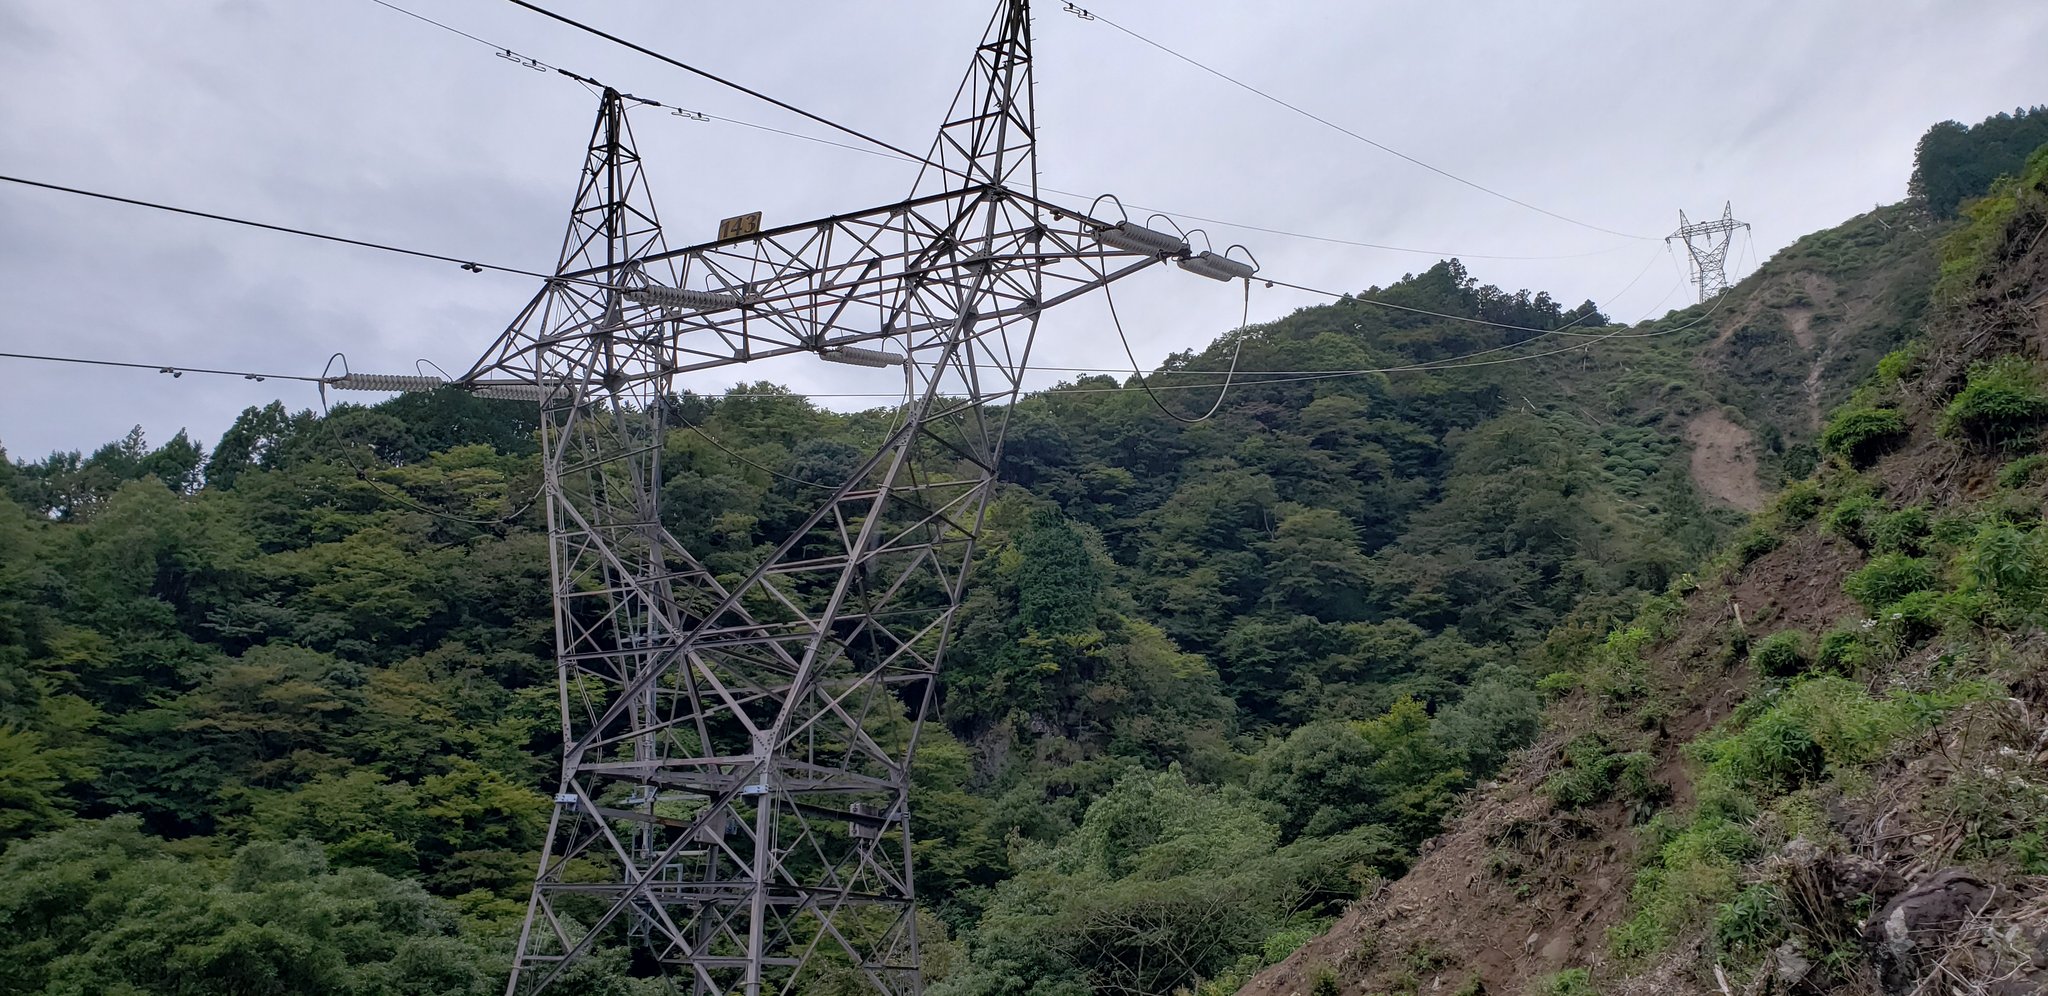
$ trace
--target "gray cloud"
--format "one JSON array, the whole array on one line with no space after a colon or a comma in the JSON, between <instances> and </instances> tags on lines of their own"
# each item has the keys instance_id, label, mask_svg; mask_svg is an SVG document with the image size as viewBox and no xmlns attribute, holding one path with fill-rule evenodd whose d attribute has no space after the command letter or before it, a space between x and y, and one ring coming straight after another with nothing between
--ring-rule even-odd
<instances>
[{"instance_id":1,"label":"gray cloud","mask_svg":"<svg viewBox=\"0 0 2048 996\"><path fill-rule=\"evenodd\" d=\"M1914 140L1927 125L2048 100L2048 7L2023 0L1825 0L1676 6L1606 0L1168 5L1099 0L1100 13L1406 152L1577 219L1652 237L1729 199L1756 228L1757 256L1903 192ZM515 265L544 268L557 249L595 103L582 89L362 0L306 4L58 4L0 0L0 43L20 84L0 94L7 172ZM1464 253L1593 256L1469 262L1481 280L1600 302L1627 319L1682 301L1679 275L1660 243L1621 241L1503 203L1297 118L1114 31L1037 4L1041 168L1046 185L1274 228ZM534 289L531 281L8 188L0 196L0 349L312 373L338 348L361 370L409 371L420 356L455 371L486 346ZM911 147L923 148L988 14L983 2L619 5L561 0L565 10ZM643 111L634 122L658 203L676 244L708 238L718 218L758 208L779 223L894 200L913 178L907 165L726 125ZM298 407L315 401L304 386L1 362L0 440L15 457L97 445L139 422L158 440L184 425L209 444L240 408L279 397ZM400 0L424 14L663 102L816 134L816 126L489 0ZM1238 321L1237 291L1164 271L1137 279L1117 295L1142 360L1203 343ZM1428 267L1430 257L1306 242L1205 224L1212 238L1251 245L1276 277L1353 291ZM1051 366L1117 366L1100 303L1079 302L1045 320L1035 358ZM890 375L791 362L699 380L700 388L765 377L817 392L894 390ZM1315 299L1261 289L1252 319L1278 317Z\"/></svg>"}]
</instances>

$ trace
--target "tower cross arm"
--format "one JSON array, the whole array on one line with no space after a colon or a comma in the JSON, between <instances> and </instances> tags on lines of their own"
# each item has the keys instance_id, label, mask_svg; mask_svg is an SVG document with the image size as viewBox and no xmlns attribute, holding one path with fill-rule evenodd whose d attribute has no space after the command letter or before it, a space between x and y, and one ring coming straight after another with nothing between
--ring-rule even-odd
<instances>
[{"instance_id":1,"label":"tower cross arm","mask_svg":"<svg viewBox=\"0 0 2048 996\"><path fill-rule=\"evenodd\" d=\"M625 335L659 344L657 361L621 373L629 379L658 377L799 353L893 345L901 354L939 349L956 317L951 307L969 287L982 287L981 319L1000 319L1048 309L1169 259L1186 257L1186 248L1112 245L1101 236L1120 224L1004 187L973 185L858 211L558 273L553 288L591 318L551 337L529 334L530 323L516 322L461 380L473 384L537 383L541 351L578 347L588 337ZM987 280L1021 267L1033 268L1042 281Z\"/></svg>"}]
</instances>

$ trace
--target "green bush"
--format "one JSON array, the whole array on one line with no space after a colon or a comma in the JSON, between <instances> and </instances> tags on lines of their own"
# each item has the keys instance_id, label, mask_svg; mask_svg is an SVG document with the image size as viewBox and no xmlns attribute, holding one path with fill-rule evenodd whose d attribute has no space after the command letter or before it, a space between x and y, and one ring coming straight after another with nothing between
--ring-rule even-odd
<instances>
[{"instance_id":1,"label":"green bush","mask_svg":"<svg viewBox=\"0 0 2048 996\"><path fill-rule=\"evenodd\" d=\"M2038 478L2048 476L2048 453L2036 453L2013 460L2000 470L1997 480L2000 487L2012 489L2025 488Z\"/></svg>"},{"instance_id":2,"label":"green bush","mask_svg":"<svg viewBox=\"0 0 2048 996\"><path fill-rule=\"evenodd\" d=\"M1564 749L1566 767L1552 774L1544 784L1544 790L1558 809L1577 809L1603 802L1616 796L1640 801L1657 796L1658 788L1648 776L1655 760L1644 751L1618 752L1605 738L1597 734L1582 734L1567 743Z\"/></svg>"},{"instance_id":3,"label":"green bush","mask_svg":"<svg viewBox=\"0 0 2048 996\"><path fill-rule=\"evenodd\" d=\"M1557 671L1546 675L1538 680L1536 687L1539 692L1549 698L1560 698L1574 690L1581 684L1581 676L1575 671Z\"/></svg>"},{"instance_id":4,"label":"green bush","mask_svg":"<svg viewBox=\"0 0 2048 996\"><path fill-rule=\"evenodd\" d=\"M1819 443L1823 451L1840 455L1856 467L1866 466L1905 438L1908 431L1906 422L1897 410L1888 408L1856 407L1840 409L1829 419L1820 436Z\"/></svg>"},{"instance_id":5,"label":"green bush","mask_svg":"<svg viewBox=\"0 0 2048 996\"><path fill-rule=\"evenodd\" d=\"M1713 929L1714 944L1721 952L1755 957L1779 944L1788 932L1784 897L1776 887L1762 882L1748 886L1717 909Z\"/></svg>"},{"instance_id":6,"label":"green bush","mask_svg":"<svg viewBox=\"0 0 2048 996\"><path fill-rule=\"evenodd\" d=\"M1819 485L1811 481L1799 481L1784 488L1775 502L1775 509L1785 523L1796 525L1813 519L1824 501Z\"/></svg>"},{"instance_id":7,"label":"green bush","mask_svg":"<svg viewBox=\"0 0 2048 996\"><path fill-rule=\"evenodd\" d=\"M1699 913L1735 896L1742 862L1758 853L1758 840L1743 826L1714 816L1700 816L1681 828L1661 827L1671 834L1656 850L1650 862L1638 872L1630 896L1635 914L1609 932L1609 943L1618 957L1630 961L1644 960L1666 949L1680 930Z\"/></svg>"},{"instance_id":8,"label":"green bush","mask_svg":"<svg viewBox=\"0 0 2048 996\"><path fill-rule=\"evenodd\" d=\"M1863 568L1850 575L1844 582L1845 591L1875 616L1906 595L1935 588L1938 582L1936 572L1929 561L1899 553L1887 553L1874 558Z\"/></svg>"},{"instance_id":9,"label":"green bush","mask_svg":"<svg viewBox=\"0 0 2048 996\"><path fill-rule=\"evenodd\" d=\"M1843 675L1852 675L1868 663L1870 655L1869 644L1859 632L1839 628L1826 634L1822 638L1815 659L1816 668Z\"/></svg>"},{"instance_id":10,"label":"green bush","mask_svg":"<svg viewBox=\"0 0 2048 996\"><path fill-rule=\"evenodd\" d=\"M2020 864L2023 871L2031 875L2048 875L2048 839L2040 830L2019 835L2011 839L2007 849L2009 854Z\"/></svg>"},{"instance_id":11,"label":"green bush","mask_svg":"<svg viewBox=\"0 0 2048 996\"><path fill-rule=\"evenodd\" d=\"M1319 966L1314 972L1310 988L1310 996L1340 996L1342 990L1338 978L1334 969L1327 966Z\"/></svg>"},{"instance_id":12,"label":"green bush","mask_svg":"<svg viewBox=\"0 0 2048 996\"><path fill-rule=\"evenodd\" d=\"M1932 591L1917 591L1908 594L1885 606L1880 612L1880 623L1887 637L1897 646L1903 647L1915 645L1931 638L1942 630L1945 624L1955 617L1954 606L1949 596Z\"/></svg>"},{"instance_id":13,"label":"green bush","mask_svg":"<svg viewBox=\"0 0 2048 996\"><path fill-rule=\"evenodd\" d=\"M1953 708L1994 695L1997 690L1978 683L1963 683L1936 693L1899 692L1881 700L1873 697L1861 684L1839 676L1817 676L1794 684L1775 697L1761 699L1738 713L1738 727L1696 741L1688 750L1706 765L1706 781L1767 798L1794 789L1830 768L1843 769L1865 766L1883 757L1899 739L1927 729Z\"/></svg>"},{"instance_id":14,"label":"green bush","mask_svg":"<svg viewBox=\"0 0 2048 996\"><path fill-rule=\"evenodd\" d=\"M1957 560L1966 589L1987 593L2001 605L2024 616L2039 616L2048 600L2048 529L2025 530L2006 523L1993 523L1982 526L1963 547Z\"/></svg>"},{"instance_id":15,"label":"green bush","mask_svg":"<svg viewBox=\"0 0 2048 996\"><path fill-rule=\"evenodd\" d=\"M1536 980L1529 989L1530 996L1598 996L1598 991L1592 984L1589 971L1583 967L1561 971Z\"/></svg>"},{"instance_id":16,"label":"green bush","mask_svg":"<svg viewBox=\"0 0 2048 996\"><path fill-rule=\"evenodd\" d=\"M1829 512L1823 522L1824 531L1866 548L1871 544L1868 528L1873 519L1881 514L1884 505L1876 497L1866 494L1856 494L1842 499Z\"/></svg>"},{"instance_id":17,"label":"green bush","mask_svg":"<svg viewBox=\"0 0 2048 996\"><path fill-rule=\"evenodd\" d=\"M1869 523L1868 530L1872 548L1877 551L1916 554L1924 552L1924 541L1931 533L1929 518L1925 509L1919 506L1911 506L1876 518Z\"/></svg>"},{"instance_id":18,"label":"green bush","mask_svg":"<svg viewBox=\"0 0 2048 996\"><path fill-rule=\"evenodd\" d=\"M1878 361L1876 371L1878 379L1885 383L1894 383L1902 381L1916 372L1918 363L1917 351L1911 347L1905 347L1887 354Z\"/></svg>"},{"instance_id":19,"label":"green bush","mask_svg":"<svg viewBox=\"0 0 2048 996\"><path fill-rule=\"evenodd\" d=\"M1989 445L1999 444L2030 436L2048 419L2048 390L2044 390L2042 376L2032 362L2021 356L2007 356L1972 368L1965 388L1945 408L1937 429L1943 436L1958 437Z\"/></svg>"},{"instance_id":20,"label":"green bush","mask_svg":"<svg viewBox=\"0 0 2048 996\"><path fill-rule=\"evenodd\" d=\"M1790 677L1804 670L1808 662L1805 633L1787 630L1773 634L1753 644L1749 656L1749 664L1760 675L1766 677Z\"/></svg>"},{"instance_id":21,"label":"green bush","mask_svg":"<svg viewBox=\"0 0 2048 996\"><path fill-rule=\"evenodd\" d=\"M1929 537L1933 544L1949 547L1956 547L1962 545L1974 534L1978 527L1977 516L1964 512L1953 512L1935 517L1930 524Z\"/></svg>"},{"instance_id":22,"label":"green bush","mask_svg":"<svg viewBox=\"0 0 2048 996\"><path fill-rule=\"evenodd\" d=\"M1738 566L1748 566L1780 546L1781 538L1774 533L1757 525L1750 525L1733 540L1732 547Z\"/></svg>"}]
</instances>

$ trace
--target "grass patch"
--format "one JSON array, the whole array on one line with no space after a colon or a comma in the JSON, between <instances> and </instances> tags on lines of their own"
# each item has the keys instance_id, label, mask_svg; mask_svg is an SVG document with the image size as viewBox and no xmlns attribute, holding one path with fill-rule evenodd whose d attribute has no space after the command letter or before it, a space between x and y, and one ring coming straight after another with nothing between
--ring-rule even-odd
<instances>
[{"instance_id":1,"label":"grass patch","mask_svg":"<svg viewBox=\"0 0 2048 996\"><path fill-rule=\"evenodd\" d=\"M1859 768L1882 758L1898 741L1929 729L1953 708L1996 695L1995 687L1969 681L1935 693L1900 692L1882 699L1873 697L1862 685L1838 676L1818 676L1795 683L1781 693L1755 698L1736 714L1739 727L1698 740L1688 749L1707 766L1705 774L1718 788L1734 789L1760 802L1801 786L1830 770Z\"/></svg>"},{"instance_id":2,"label":"grass patch","mask_svg":"<svg viewBox=\"0 0 2048 996\"><path fill-rule=\"evenodd\" d=\"M1679 932L1701 914L1736 896L1742 863L1759 852L1759 842L1745 827L1719 816L1702 816L1683 826L1653 823L1649 833L1662 840L1649 863L1638 872L1630 895L1635 914L1609 931L1609 945L1619 958L1638 963L1667 949Z\"/></svg>"},{"instance_id":3,"label":"grass patch","mask_svg":"<svg viewBox=\"0 0 2048 996\"><path fill-rule=\"evenodd\" d=\"M1558 809L1576 809L1597 804L1617 796L1640 801L1653 798L1659 793L1649 774L1655 760L1643 751L1620 752L1604 737L1594 732L1574 737L1564 748L1565 767L1551 775L1542 788Z\"/></svg>"},{"instance_id":4,"label":"grass patch","mask_svg":"<svg viewBox=\"0 0 2048 996\"><path fill-rule=\"evenodd\" d=\"M1598 990L1592 983L1589 970L1582 968L1564 970L1541 978L1532 983L1528 991L1529 996L1599 996Z\"/></svg>"},{"instance_id":5,"label":"grass patch","mask_svg":"<svg viewBox=\"0 0 2048 996\"><path fill-rule=\"evenodd\" d=\"M1998 474L1997 481L2000 487L2010 489L2023 489L2039 479L2048 478L2048 453L2037 453L2018 458L2005 465Z\"/></svg>"}]
</instances>

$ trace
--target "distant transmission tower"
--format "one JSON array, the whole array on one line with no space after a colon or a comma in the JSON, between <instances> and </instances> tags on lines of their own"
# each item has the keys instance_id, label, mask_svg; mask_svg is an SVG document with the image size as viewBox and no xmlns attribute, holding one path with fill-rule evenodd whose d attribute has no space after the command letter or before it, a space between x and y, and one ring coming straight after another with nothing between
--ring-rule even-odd
<instances>
[{"instance_id":1,"label":"distant transmission tower","mask_svg":"<svg viewBox=\"0 0 2048 996\"><path fill-rule=\"evenodd\" d=\"M1695 223L1688 220L1684 212L1680 211L1680 227L1665 241L1682 240L1690 255L1694 279L1702 304L1728 289L1725 266L1735 229L1749 229L1748 223L1736 221L1732 216L1732 202L1724 204L1724 214L1720 219Z\"/></svg>"},{"instance_id":2,"label":"distant transmission tower","mask_svg":"<svg viewBox=\"0 0 2048 996\"><path fill-rule=\"evenodd\" d=\"M670 250L650 199L620 93L605 90L556 274L460 383L482 394L539 398L564 744L558 795L506 993L518 996L573 982L575 965L600 945L630 945L636 964L699 996L768 996L806 985L856 986L895 996L921 992L908 775L993 484L1011 403L1018 397L1040 314L1167 259L1216 280L1250 276L1251 268L1129 221L1107 222L1039 199L1036 183L1030 28L1026 0L1003 0L908 199L802 224L760 229L757 219L733 219L717 241ZM822 481L817 503L746 572L714 573L666 527L662 466L676 374L804 353L829 361L903 369L908 397L885 440L839 480Z\"/></svg>"}]
</instances>

